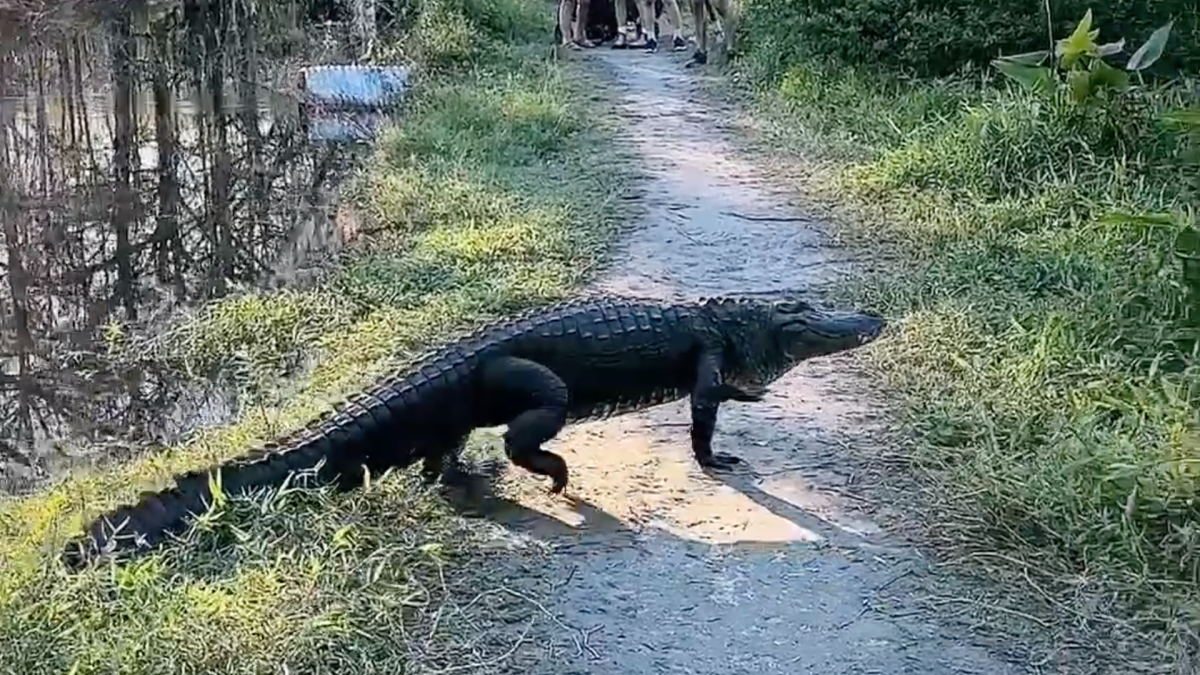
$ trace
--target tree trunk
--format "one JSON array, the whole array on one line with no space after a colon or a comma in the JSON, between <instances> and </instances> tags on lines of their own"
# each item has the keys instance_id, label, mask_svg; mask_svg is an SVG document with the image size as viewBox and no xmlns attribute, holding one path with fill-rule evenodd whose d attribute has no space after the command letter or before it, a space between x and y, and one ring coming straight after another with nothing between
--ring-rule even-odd
<instances>
[{"instance_id":1,"label":"tree trunk","mask_svg":"<svg viewBox=\"0 0 1200 675\"><path fill-rule=\"evenodd\" d=\"M174 109L174 91L170 72L172 57L170 25L164 21L158 21L154 30L155 59L153 69L153 95L155 110L155 134L158 153L157 182L158 209L154 240L156 276L162 283L173 282L180 300L187 294L184 274L185 254L179 225L180 203L180 187L178 179L179 151Z\"/></svg>"},{"instance_id":2,"label":"tree trunk","mask_svg":"<svg viewBox=\"0 0 1200 675\"><path fill-rule=\"evenodd\" d=\"M114 167L115 201L112 217L112 226L116 236L117 296L124 307L127 319L136 321L137 313L133 259L129 233L136 217L132 180L132 155L136 150L135 125L133 114L134 76L132 66L132 55L134 47L129 14L124 11L115 24L116 41L113 46L114 118L113 161Z\"/></svg>"},{"instance_id":3,"label":"tree trunk","mask_svg":"<svg viewBox=\"0 0 1200 675\"><path fill-rule=\"evenodd\" d=\"M4 237L8 282L12 308L12 324L16 339L14 350L17 362L17 382L18 398L12 435L21 447L33 441L33 418L30 381L31 376L31 360L35 347L30 321L28 286L29 280L25 267L20 222L23 218L18 194L11 180L13 173L13 152L8 143L11 123L6 112L0 110L0 221ZM11 56L0 56L0 99L7 98L7 83L13 72Z\"/></svg>"}]
</instances>

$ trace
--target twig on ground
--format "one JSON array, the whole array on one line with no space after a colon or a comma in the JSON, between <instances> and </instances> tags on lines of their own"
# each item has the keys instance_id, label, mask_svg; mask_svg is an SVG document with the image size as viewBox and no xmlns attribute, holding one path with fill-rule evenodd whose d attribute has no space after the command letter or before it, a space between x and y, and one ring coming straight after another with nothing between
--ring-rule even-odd
<instances>
[{"instance_id":1,"label":"twig on ground","mask_svg":"<svg viewBox=\"0 0 1200 675\"><path fill-rule=\"evenodd\" d=\"M895 575L874 589L869 596L863 599L862 607L855 617L836 626L836 630L842 630L856 622L864 616L869 611L873 608L873 601L885 590L894 583L912 573L912 569L907 569Z\"/></svg>"},{"instance_id":2,"label":"twig on ground","mask_svg":"<svg viewBox=\"0 0 1200 675\"><path fill-rule=\"evenodd\" d=\"M965 604L988 609L1007 614L1033 622L1044 628L1050 628L1050 624L1046 621L1024 612L1007 608L990 603L983 602L969 598L953 596L926 596L917 600L939 605L945 605L954 603Z\"/></svg>"},{"instance_id":3,"label":"twig on ground","mask_svg":"<svg viewBox=\"0 0 1200 675\"><path fill-rule=\"evenodd\" d=\"M566 631L576 634L571 637L576 644L577 656L581 656L586 653L594 658L599 658L599 654L589 643L590 636L604 627L601 623L585 631L565 623L553 614L538 601L514 590L505 588L499 590L524 601L534 606L552 621Z\"/></svg>"},{"instance_id":4,"label":"twig on ground","mask_svg":"<svg viewBox=\"0 0 1200 675\"><path fill-rule=\"evenodd\" d=\"M767 222L790 223L796 223L805 222L805 218L793 216L757 216L742 214L731 211L722 211L721 214L753 222Z\"/></svg>"},{"instance_id":5,"label":"twig on ground","mask_svg":"<svg viewBox=\"0 0 1200 675\"><path fill-rule=\"evenodd\" d=\"M480 593L463 607L458 610L460 614L486 597L502 593L523 601L535 607L545 616L561 628L571 634L573 642L576 648L576 656L581 656L586 653L594 658L599 658L599 654L589 643L590 636L603 628L602 623L586 630L567 624L552 613L540 602L524 594L510 588L502 587Z\"/></svg>"},{"instance_id":6,"label":"twig on ground","mask_svg":"<svg viewBox=\"0 0 1200 675\"><path fill-rule=\"evenodd\" d=\"M562 581L552 585L552 590L556 592L564 588L572 581L574 576L578 569L578 565L573 565L566 578Z\"/></svg>"},{"instance_id":7,"label":"twig on ground","mask_svg":"<svg viewBox=\"0 0 1200 675\"><path fill-rule=\"evenodd\" d=\"M450 673L460 672L475 669L480 669L499 664L511 658L525 641L533 626L537 619L531 619L509 650L491 660L476 662L454 666L442 670L432 671L438 675L447 675Z\"/></svg>"}]
</instances>

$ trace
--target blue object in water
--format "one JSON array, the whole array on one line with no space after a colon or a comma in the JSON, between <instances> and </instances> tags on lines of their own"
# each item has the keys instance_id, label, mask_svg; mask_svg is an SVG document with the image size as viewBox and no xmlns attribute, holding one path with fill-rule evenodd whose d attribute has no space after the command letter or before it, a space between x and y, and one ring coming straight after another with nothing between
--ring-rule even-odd
<instances>
[{"instance_id":1,"label":"blue object in water","mask_svg":"<svg viewBox=\"0 0 1200 675\"><path fill-rule=\"evenodd\" d=\"M301 86L305 92L308 135L310 141L341 143L369 143L374 140L385 119L383 111L396 105L410 87L410 70L403 66L346 65L322 65L303 69Z\"/></svg>"},{"instance_id":2,"label":"blue object in water","mask_svg":"<svg viewBox=\"0 0 1200 675\"><path fill-rule=\"evenodd\" d=\"M383 114L376 112L358 112L320 111L308 116L308 136L310 141L318 141L338 143L368 143L374 140L385 119Z\"/></svg>"},{"instance_id":3,"label":"blue object in water","mask_svg":"<svg viewBox=\"0 0 1200 675\"><path fill-rule=\"evenodd\" d=\"M410 70L402 66L346 65L323 65L303 69L303 88L309 101L319 106L346 109L364 109L377 110L390 107L398 102L410 87Z\"/></svg>"}]
</instances>

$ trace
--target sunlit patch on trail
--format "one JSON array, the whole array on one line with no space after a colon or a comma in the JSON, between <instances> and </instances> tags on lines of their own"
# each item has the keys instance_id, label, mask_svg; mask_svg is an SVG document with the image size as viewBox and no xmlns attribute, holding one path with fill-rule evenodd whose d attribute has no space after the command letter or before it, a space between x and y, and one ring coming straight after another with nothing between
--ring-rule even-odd
<instances>
[{"instance_id":1,"label":"sunlit patch on trail","mask_svg":"<svg viewBox=\"0 0 1200 675\"><path fill-rule=\"evenodd\" d=\"M681 538L713 544L748 543L822 542L828 537L820 530L831 526L823 521L841 518L833 500L810 489L798 480L782 477L768 478L761 489L794 508L784 516L734 484L743 478L757 484L752 475L735 476L707 475L697 467L687 444L685 428L667 430L683 432L680 439L654 438L636 415L607 422L586 424L567 430L551 447L565 458L571 468L570 500L546 496L543 484L519 470L511 470L504 486L509 497L552 522L538 523L527 517L515 523L517 527L550 535L567 531L562 526L580 531L661 530ZM621 526L603 523L580 512L580 503L588 510L601 511ZM756 459L746 456L753 465Z\"/></svg>"}]
</instances>

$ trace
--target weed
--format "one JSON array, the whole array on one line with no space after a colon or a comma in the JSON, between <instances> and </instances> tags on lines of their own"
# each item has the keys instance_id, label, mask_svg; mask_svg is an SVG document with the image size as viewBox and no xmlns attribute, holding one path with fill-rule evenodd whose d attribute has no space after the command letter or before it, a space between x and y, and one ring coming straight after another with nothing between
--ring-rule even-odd
<instances>
[{"instance_id":1,"label":"weed","mask_svg":"<svg viewBox=\"0 0 1200 675\"><path fill-rule=\"evenodd\" d=\"M596 145L609 145L604 125L582 125L597 112L580 108L584 87L563 77L561 67L536 56L549 31L545 7L521 0L446 1L447 13L426 17L418 34L458 66L440 79L425 79L410 109L388 132L354 188L370 234L316 289L244 295L217 300L184 323L154 338L113 338L112 349L148 350L184 371L207 376L240 360L263 386L300 371L294 365L306 359L315 365L299 376L288 395L245 410L234 424L202 431L167 452L107 470L73 475L40 495L0 502L0 646L7 670L24 673L302 672L410 672L416 663L439 669L502 653L500 634L465 638L478 619L497 626L528 610L509 593L485 593L487 570L463 572L455 566L474 560L484 535L426 495L407 471L352 495L280 490L232 500L211 510L182 540L124 566L103 567L69 578L53 560L64 538L78 533L83 519L161 485L170 475L247 452L253 445L311 420L338 399L410 359L418 349L501 313L563 297L598 264L615 225L614 204L628 169L586 161ZM491 35L516 36L495 60L455 43ZM442 605L465 600L451 612Z\"/></svg>"},{"instance_id":2,"label":"weed","mask_svg":"<svg viewBox=\"0 0 1200 675\"><path fill-rule=\"evenodd\" d=\"M897 246L902 262L866 279L853 294L899 320L897 334L868 353L900 399L900 437L907 461L924 483L922 506L937 542L977 560L1003 558L1018 578L1035 578L1039 588L1117 590L1144 628L1167 629L1171 639L1193 639L1200 596L1200 466L1197 346L1200 342L1185 262L1195 249L1187 245L1193 171L1185 163L1187 140L1161 122L1168 112L1197 106L1194 90L1182 84L1131 86L1124 73L1085 58L1054 87L1056 72L1002 68L1027 86L1016 86L978 69L944 80L911 80L878 70L797 59L779 65L776 54L751 46L741 67L757 85L758 115L783 140L836 166L824 187L839 199L849 198L873 217L848 224L849 235L876 248L882 240ZM1085 25L1059 54L1097 52ZM1167 37L1159 32L1128 68L1135 71Z\"/></svg>"}]
</instances>

